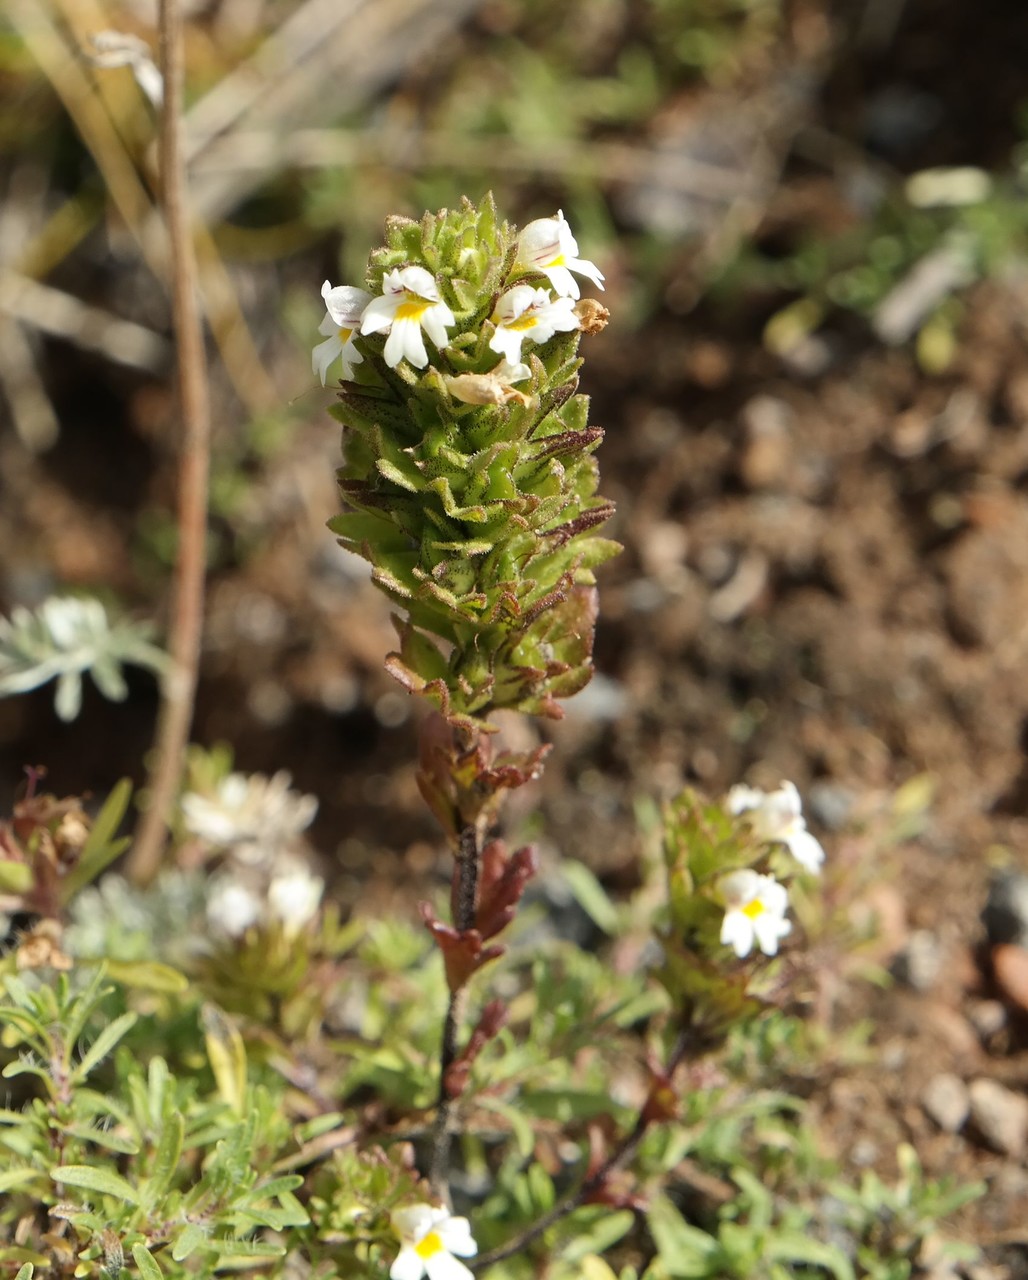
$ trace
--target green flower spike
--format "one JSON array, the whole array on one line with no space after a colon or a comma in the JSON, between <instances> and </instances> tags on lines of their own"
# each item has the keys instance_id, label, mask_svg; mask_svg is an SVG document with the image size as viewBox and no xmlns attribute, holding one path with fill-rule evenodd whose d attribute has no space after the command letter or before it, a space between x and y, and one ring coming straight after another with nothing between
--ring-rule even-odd
<instances>
[{"instance_id":1,"label":"green flower spike","mask_svg":"<svg viewBox=\"0 0 1028 1280\"><path fill-rule=\"evenodd\" d=\"M560 290L542 270L520 259L517 230L499 220L488 195L479 209L465 198L458 209L425 216L420 222L394 216L386 224L386 246L371 253L366 284L372 295L352 344L362 358L332 412L346 428L340 486L349 510L330 522L341 543L373 564L373 579L404 612L396 617L400 649L387 657L387 668L408 690L426 695L454 726L480 730L493 710L505 708L560 718L559 699L577 692L590 680L596 604L593 570L621 548L595 532L613 513L613 504L597 495L598 469L593 455L604 433L588 424L588 398L577 393L580 333L602 329L607 313L591 299L575 307L555 297L564 330L554 332L543 296L518 298L516 307L496 305L514 285ZM508 361L514 352L509 328L525 315L520 364ZM575 258L571 269L595 273L596 268Z\"/></svg>"}]
</instances>

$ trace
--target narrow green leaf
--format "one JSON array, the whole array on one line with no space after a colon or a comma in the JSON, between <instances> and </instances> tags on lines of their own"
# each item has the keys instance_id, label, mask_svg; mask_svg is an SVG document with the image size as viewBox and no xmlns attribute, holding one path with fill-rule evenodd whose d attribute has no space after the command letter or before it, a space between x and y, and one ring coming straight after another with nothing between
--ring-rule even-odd
<instances>
[{"instance_id":1,"label":"narrow green leaf","mask_svg":"<svg viewBox=\"0 0 1028 1280\"><path fill-rule=\"evenodd\" d=\"M203 1228L197 1224L191 1222L174 1239L171 1250L173 1259L177 1262L181 1262L207 1242L207 1235Z\"/></svg>"},{"instance_id":2,"label":"narrow green leaf","mask_svg":"<svg viewBox=\"0 0 1028 1280\"><path fill-rule=\"evenodd\" d=\"M716 1273L719 1256L722 1252L719 1242L707 1233L687 1223L673 1203L665 1195L656 1195L651 1203L647 1215L650 1231L662 1262L671 1276L691 1280L695 1277L707 1277Z\"/></svg>"},{"instance_id":3,"label":"narrow green leaf","mask_svg":"<svg viewBox=\"0 0 1028 1280\"><path fill-rule=\"evenodd\" d=\"M159 1264L143 1244L137 1243L132 1246L132 1254L140 1274L144 1280L163 1280L163 1273Z\"/></svg>"},{"instance_id":4,"label":"narrow green leaf","mask_svg":"<svg viewBox=\"0 0 1028 1280\"><path fill-rule=\"evenodd\" d=\"M166 994L180 994L188 990L188 979L179 971L168 965L157 962L129 962L106 959L105 964L108 975L131 989Z\"/></svg>"},{"instance_id":5,"label":"narrow green leaf","mask_svg":"<svg viewBox=\"0 0 1028 1280\"><path fill-rule=\"evenodd\" d=\"M26 1262L19 1270L16 1275L15 1280L32 1280L34 1268L32 1262Z\"/></svg>"},{"instance_id":6,"label":"narrow green leaf","mask_svg":"<svg viewBox=\"0 0 1028 1280\"><path fill-rule=\"evenodd\" d=\"M0 1193L8 1191L12 1188L29 1181L38 1176L37 1171L29 1168L6 1170L0 1174Z\"/></svg>"},{"instance_id":7,"label":"narrow green leaf","mask_svg":"<svg viewBox=\"0 0 1028 1280\"><path fill-rule=\"evenodd\" d=\"M592 870L583 863L567 859L561 866L565 882L578 903L597 927L610 936L616 935L619 929L619 913Z\"/></svg>"},{"instance_id":8,"label":"narrow green leaf","mask_svg":"<svg viewBox=\"0 0 1028 1280\"><path fill-rule=\"evenodd\" d=\"M147 1204L153 1207L166 1192L177 1170L182 1149L184 1133L184 1119L180 1112L173 1110L169 1107L163 1119L160 1137L154 1157L152 1172L146 1184L144 1197Z\"/></svg>"},{"instance_id":9,"label":"narrow green leaf","mask_svg":"<svg viewBox=\"0 0 1028 1280\"><path fill-rule=\"evenodd\" d=\"M132 783L127 777L118 782L109 795L92 825L89 837L76 864L61 881L60 892L62 905L67 903L77 891L94 880L122 851L127 846L128 840L114 840L114 835L126 812L132 791Z\"/></svg>"},{"instance_id":10,"label":"narrow green leaf","mask_svg":"<svg viewBox=\"0 0 1028 1280\"><path fill-rule=\"evenodd\" d=\"M139 1203L139 1195L136 1189L124 1178L110 1170L102 1167L83 1165L66 1165L50 1169L49 1175L53 1181L83 1188L114 1197L127 1203L135 1205Z\"/></svg>"},{"instance_id":11,"label":"narrow green leaf","mask_svg":"<svg viewBox=\"0 0 1028 1280\"><path fill-rule=\"evenodd\" d=\"M89 1050L84 1054L71 1077L72 1083L77 1084L83 1082L91 1071L101 1062L138 1020L135 1012L126 1012L109 1024L102 1030Z\"/></svg>"}]
</instances>

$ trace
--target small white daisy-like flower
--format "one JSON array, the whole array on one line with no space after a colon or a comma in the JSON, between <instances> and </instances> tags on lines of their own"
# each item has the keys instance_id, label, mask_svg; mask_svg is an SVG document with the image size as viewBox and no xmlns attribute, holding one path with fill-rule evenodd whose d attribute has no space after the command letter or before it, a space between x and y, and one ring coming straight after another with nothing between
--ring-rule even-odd
<instances>
[{"instance_id":1,"label":"small white daisy-like flower","mask_svg":"<svg viewBox=\"0 0 1028 1280\"><path fill-rule=\"evenodd\" d=\"M422 334L422 328L438 349L445 347L448 340L446 329L457 323L451 309L441 299L436 280L424 267L409 266L388 271L383 280L383 294L370 302L363 314L360 330L362 334L389 332L384 349L385 362L393 369L405 358L416 368L423 368L429 362Z\"/></svg>"},{"instance_id":2,"label":"small white daisy-like flower","mask_svg":"<svg viewBox=\"0 0 1028 1280\"><path fill-rule=\"evenodd\" d=\"M604 277L594 263L578 258L578 244L562 212L558 211L556 218L538 219L526 225L521 232L518 241L517 261L520 266L544 273L558 294L577 300L580 296L580 289L571 272L586 276L602 290Z\"/></svg>"},{"instance_id":3,"label":"small white daisy-like flower","mask_svg":"<svg viewBox=\"0 0 1028 1280\"><path fill-rule=\"evenodd\" d=\"M281 924L288 935L296 934L313 918L319 907L324 889L324 879L312 874L305 864L298 862L289 862L277 868L268 889L267 912L271 919Z\"/></svg>"},{"instance_id":4,"label":"small white daisy-like flower","mask_svg":"<svg viewBox=\"0 0 1028 1280\"><path fill-rule=\"evenodd\" d=\"M469 1222L465 1217L453 1217L447 1209L426 1204L419 1204L394 1211L391 1216L393 1226L401 1241L401 1249L389 1272L391 1280L418 1280L427 1275L429 1280L472 1280L472 1271L454 1256L469 1257L477 1253L477 1246L471 1234Z\"/></svg>"},{"instance_id":5,"label":"small white daisy-like flower","mask_svg":"<svg viewBox=\"0 0 1028 1280\"><path fill-rule=\"evenodd\" d=\"M181 810L188 832L220 848L231 848L241 861L255 863L267 861L310 825L317 811L318 801L314 796L299 794L291 789L289 772L280 771L270 778L259 774L232 773L221 780L213 796L188 791L181 799Z\"/></svg>"},{"instance_id":6,"label":"small white daisy-like flower","mask_svg":"<svg viewBox=\"0 0 1028 1280\"><path fill-rule=\"evenodd\" d=\"M320 376L321 384L325 386L328 369L336 359L341 359L344 379L352 378L354 366L363 362L363 357L353 344L353 337L359 330L364 311L372 299L368 291L352 286L332 286L326 279L322 288L322 296L326 305L326 315L318 330L327 340L315 346L312 353L312 370Z\"/></svg>"},{"instance_id":7,"label":"small white daisy-like flower","mask_svg":"<svg viewBox=\"0 0 1028 1280\"><path fill-rule=\"evenodd\" d=\"M743 785L733 787L728 793L727 802L729 811L734 815L746 814L757 837L768 842L784 843L794 858L809 872L819 874L825 855L822 846L807 829L802 813L802 804L797 788L791 781L784 781L777 790L769 792Z\"/></svg>"},{"instance_id":8,"label":"small white daisy-like flower","mask_svg":"<svg viewBox=\"0 0 1028 1280\"><path fill-rule=\"evenodd\" d=\"M786 888L769 875L762 875L750 869L742 869L726 875L718 885L725 903L725 913L720 936L722 944L731 946L740 959L749 954L755 943L765 955L777 954L779 939L791 932L791 923L784 918L788 903Z\"/></svg>"},{"instance_id":9,"label":"small white daisy-like flower","mask_svg":"<svg viewBox=\"0 0 1028 1280\"><path fill-rule=\"evenodd\" d=\"M569 297L552 298L547 290L519 284L501 295L497 302L491 317L496 329L489 342L490 348L504 356L511 365L517 364L521 357L521 344L527 338L538 344L546 342L558 331L566 332L579 329L580 323L574 312L574 300Z\"/></svg>"}]
</instances>

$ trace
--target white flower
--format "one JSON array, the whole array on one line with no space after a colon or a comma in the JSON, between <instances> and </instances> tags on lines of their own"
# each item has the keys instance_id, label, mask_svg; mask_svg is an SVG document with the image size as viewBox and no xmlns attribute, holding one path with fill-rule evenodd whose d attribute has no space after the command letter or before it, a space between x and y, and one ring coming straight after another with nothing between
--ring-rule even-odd
<instances>
[{"instance_id":1,"label":"white flower","mask_svg":"<svg viewBox=\"0 0 1028 1280\"><path fill-rule=\"evenodd\" d=\"M421 331L422 327L435 345L441 349L448 343L446 328L456 323L452 310L441 300L436 280L424 267L409 266L388 271L383 280L383 294L370 302L364 312L360 330L362 334L389 332L383 353L386 363L395 369L404 357L417 368L422 368L429 362Z\"/></svg>"},{"instance_id":2,"label":"white flower","mask_svg":"<svg viewBox=\"0 0 1028 1280\"><path fill-rule=\"evenodd\" d=\"M468 1220L463 1217L453 1217L447 1209L423 1203L394 1211L391 1216L393 1226L401 1240L401 1249L390 1269L390 1280L420 1280L426 1274L430 1280L472 1280L472 1271L452 1255L473 1256L477 1251L477 1245L472 1237Z\"/></svg>"},{"instance_id":3,"label":"white flower","mask_svg":"<svg viewBox=\"0 0 1028 1280\"><path fill-rule=\"evenodd\" d=\"M350 286L332 286L326 279L322 288L322 296L326 304L326 315L318 329L327 340L315 346L312 355L312 368L319 376L324 386L328 369L337 358L341 358L344 379L351 379L355 365L363 362L363 357L353 344L353 335L359 330L362 316L372 297L366 290Z\"/></svg>"},{"instance_id":4,"label":"white flower","mask_svg":"<svg viewBox=\"0 0 1028 1280\"><path fill-rule=\"evenodd\" d=\"M186 827L191 834L219 847L232 847L241 860L256 863L267 860L309 826L317 810L318 802L314 796L300 794L291 790L289 773L280 771L270 778L259 774L232 773L221 780L214 797L188 791L181 799L181 808Z\"/></svg>"},{"instance_id":5,"label":"white flower","mask_svg":"<svg viewBox=\"0 0 1028 1280\"><path fill-rule=\"evenodd\" d=\"M268 915L282 925L287 934L297 934L314 916L320 904L324 888L323 878L313 875L303 863L289 863L276 871L268 890Z\"/></svg>"},{"instance_id":6,"label":"white flower","mask_svg":"<svg viewBox=\"0 0 1028 1280\"><path fill-rule=\"evenodd\" d=\"M755 942L765 955L777 954L779 940L791 931L791 923L784 918L788 903L786 889L771 876L759 874L748 868L729 873L720 882L719 887L725 902L725 913L720 936L722 944L732 946L738 957L742 958L749 954Z\"/></svg>"},{"instance_id":7,"label":"white flower","mask_svg":"<svg viewBox=\"0 0 1028 1280\"><path fill-rule=\"evenodd\" d=\"M491 318L497 329L489 342L490 348L503 355L510 365L520 362L522 341L528 337L537 344L544 343L558 331L571 331L580 328L578 317L574 313L574 300L569 297L550 298L548 290L521 284L507 291L498 299Z\"/></svg>"},{"instance_id":8,"label":"white flower","mask_svg":"<svg viewBox=\"0 0 1028 1280\"><path fill-rule=\"evenodd\" d=\"M230 877L223 877L212 884L206 903L206 912L209 929L214 933L233 938L241 937L251 926L257 923L261 915L261 904L256 894L247 886Z\"/></svg>"},{"instance_id":9,"label":"white flower","mask_svg":"<svg viewBox=\"0 0 1028 1280\"><path fill-rule=\"evenodd\" d=\"M538 219L528 224L521 232L518 242L517 262L523 267L544 273L558 294L575 299L580 297L579 285L570 273L575 272L590 279L602 290L604 276L593 263L578 257L578 245L562 212L558 211L556 218Z\"/></svg>"},{"instance_id":10,"label":"white flower","mask_svg":"<svg viewBox=\"0 0 1028 1280\"><path fill-rule=\"evenodd\" d=\"M818 874L825 857L823 848L814 836L807 831L798 790L791 781L784 781L778 790L769 792L743 785L733 787L728 793L727 802L729 810L734 815L747 814L757 837L765 841L785 843L794 858L808 871Z\"/></svg>"}]
</instances>

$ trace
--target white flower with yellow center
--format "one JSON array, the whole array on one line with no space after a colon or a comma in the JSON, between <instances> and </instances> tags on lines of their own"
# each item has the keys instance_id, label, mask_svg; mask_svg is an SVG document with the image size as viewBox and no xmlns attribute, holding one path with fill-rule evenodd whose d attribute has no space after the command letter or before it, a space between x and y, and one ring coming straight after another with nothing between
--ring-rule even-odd
<instances>
[{"instance_id":1,"label":"white flower with yellow center","mask_svg":"<svg viewBox=\"0 0 1028 1280\"><path fill-rule=\"evenodd\" d=\"M391 1216L393 1226L401 1241L401 1249L390 1269L390 1280L420 1280L426 1274L430 1280L472 1280L472 1271L454 1256L471 1257L477 1252L477 1245L472 1237L468 1220L463 1217L453 1217L447 1209L426 1204L419 1204L394 1211Z\"/></svg>"},{"instance_id":2,"label":"white flower with yellow center","mask_svg":"<svg viewBox=\"0 0 1028 1280\"><path fill-rule=\"evenodd\" d=\"M388 271L383 280L383 294L370 302L363 314L360 330L362 334L389 333L384 349L384 359L391 368L396 368L404 357L416 368L423 368L428 362L422 328L438 349L445 347L448 340L446 329L456 323L452 310L441 300L436 280L424 267L409 266Z\"/></svg>"},{"instance_id":3,"label":"white flower with yellow center","mask_svg":"<svg viewBox=\"0 0 1028 1280\"><path fill-rule=\"evenodd\" d=\"M351 379L354 366L363 362L363 357L353 344L353 337L359 330L362 316L372 297L366 290L350 286L333 286L326 280L321 288L327 311L318 331L327 339L314 347L312 354L312 370L320 376L322 385L326 384L327 370L336 359L341 359L344 379Z\"/></svg>"},{"instance_id":4,"label":"white flower with yellow center","mask_svg":"<svg viewBox=\"0 0 1028 1280\"><path fill-rule=\"evenodd\" d=\"M489 342L490 348L503 355L511 366L520 363L522 341L529 339L538 344L546 342L556 333L577 330L581 325L574 311L574 300L569 297L552 298L547 290L526 285L518 285L501 295L496 304L491 319L496 329Z\"/></svg>"},{"instance_id":5,"label":"white flower with yellow center","mask_svg":"<svg viewBox=\"0 0 1028 1280\"><path fill-rule=\"evenodd\" d=\"M733 787L728 793L727 802L729 811L734 815L746 814L757 837L768 842L784 843L794 858L809 872L818 874L825 857L824 849L813 835L808 831L803 817L801 800L797 789L791 781L784 781L777 790L769 792L743 785Z\"/></svg>"},{"instance_id":6,"label":"white flower with yellow center","mask_svg":"<svg viewBox=\"0 0 1028 1280\"><path fill-rule=\"evenodd\" d=\"M725 904L725 913L720 936L721 943L732 947L740 959L748 955L755 943L765 955L777 954L779 939L791 932L791 923L784 918L788 903L786 888L769 875L762 875L750 869L742 869L729 874L720 881L719 888Z\"/></svg>"},{"instance_id":7,"label":"white flower with yellow center","mask_svg":"<svg viewBox=\"0 0 1028 1280\"><path fill-rule=\"evenodd\" d=\"M577 300L580 296L579 286L571 272L589 277L602 291L604 276L592 262L578 258L578 244L561 210L555 218L539 219L527 224L520 234L518 242L517 263L526 269L539 271L545 274L558 294Z\"/></svg>"}]
</instances>

